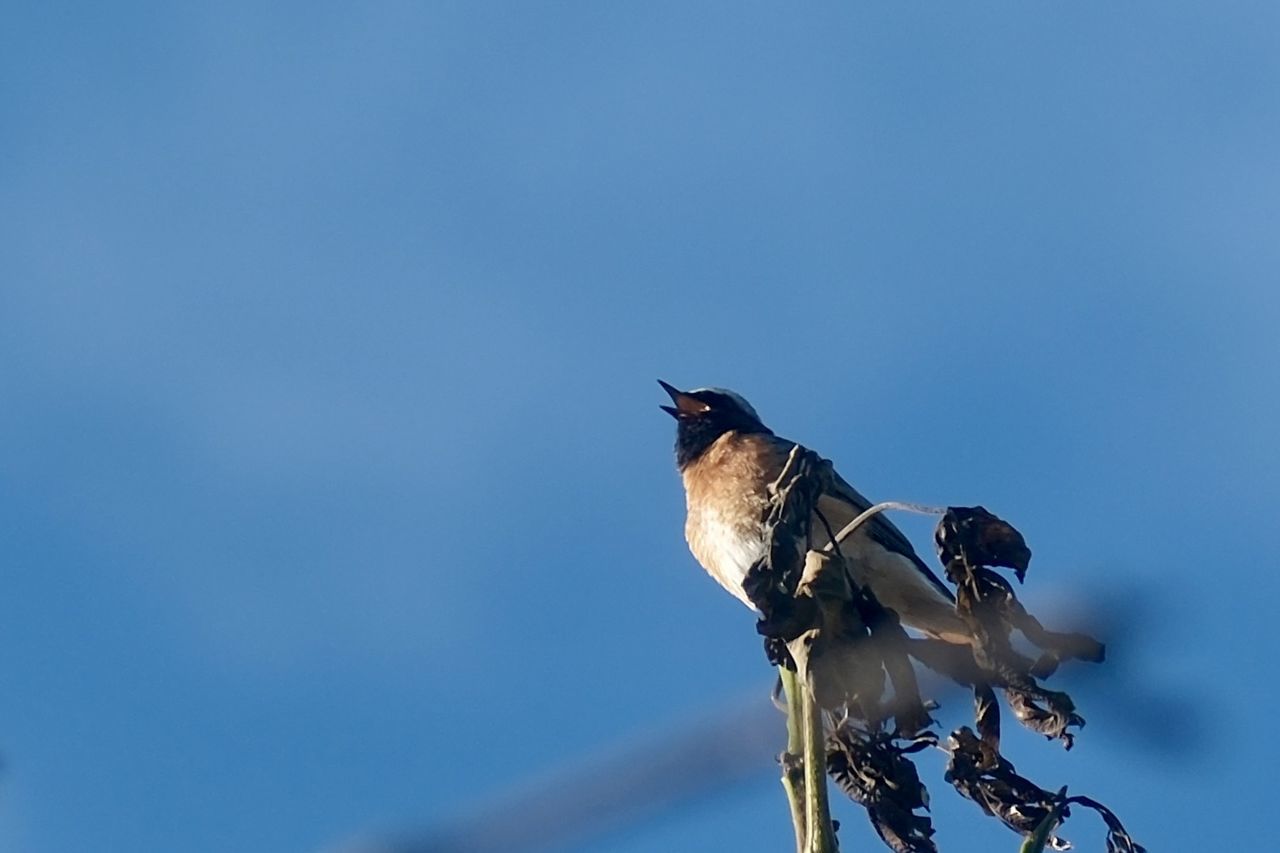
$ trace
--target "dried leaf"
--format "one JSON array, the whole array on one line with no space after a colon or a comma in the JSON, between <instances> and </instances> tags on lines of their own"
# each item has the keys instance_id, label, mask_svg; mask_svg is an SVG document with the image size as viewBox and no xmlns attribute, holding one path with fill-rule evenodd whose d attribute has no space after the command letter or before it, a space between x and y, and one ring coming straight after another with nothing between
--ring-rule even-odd
<instances>
[{"instance_id":1,"label":"dried leaf","mask_svg":"<svg viewBox=\"0 0 1280 853\"><path fill-rule=\"evenodd\" d=\"M972 507L950 507L935 531L935 540L942 563L947 564L957 557L964 558L970 566L1000 566L1013 568L1020 582L1024 579L1032 554L1021 534L1012 526L980 506Z\"/></svg>"},{"instance_id":2,"label":"dried leaf","mask_svg":"<svg viewBox=\"0 0 1280 853\"><path fill-rule=\"evenodd\" d=\"M936 738L931 734L907 740L902 747L896 738L882 733L866 733L846 724L828 739L828 772L844 793L866 808L870 821L880 837L896 853L936 853L937 849L932 839L934 832L929 816L915 812L928 809L928 795L913 763L904 756L936 744Z\"/></svg>"},{"instance_id":3,"label":"dried leaf","mask_svg":"<svg viewBox=\"0 0 1280 853\"><path fill-rule=\"evenodd\" d=\"M1017 774L1013 764L999 755L993 763L988 763L981 741L967 726L951 734L948 744L950 755L946 778L962 795L976 803L987 814L997 817L1008 827L1025 836L1031 834L1058 805L1058 797ZM1070 845L1062 839L1052 838L1049 845L1054 849L1066 849Z\"/></svg>"}]
</instances>

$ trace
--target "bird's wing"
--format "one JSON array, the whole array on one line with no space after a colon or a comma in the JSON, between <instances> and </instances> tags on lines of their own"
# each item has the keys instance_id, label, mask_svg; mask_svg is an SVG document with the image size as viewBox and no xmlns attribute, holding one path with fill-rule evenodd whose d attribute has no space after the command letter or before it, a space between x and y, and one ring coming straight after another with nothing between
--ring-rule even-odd
<instances>
[{"instance_id":1,"label":"bird's wing","mask_svg":"<svg viewBox=\"0 0 1280 853\"><path fill-rule=\"evenodd\" d=\"M922 561L905 535L882 513L878 513L862 525L871 539L888 550L908 558L939 592L949 600L954 600L954 596L931 569ZM827 496L848 506L852 513L848 521L873 505L869 500L833 471L834 491ZM847 520L837 524L835 519L829 519L836 534Z\"/></svg>"}]
</instances>

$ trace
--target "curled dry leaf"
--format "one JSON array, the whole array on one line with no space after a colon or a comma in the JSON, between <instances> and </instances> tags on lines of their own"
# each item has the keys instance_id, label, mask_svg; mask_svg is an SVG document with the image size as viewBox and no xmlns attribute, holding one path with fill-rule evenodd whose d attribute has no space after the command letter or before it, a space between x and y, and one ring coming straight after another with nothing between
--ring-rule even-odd
<instances>
[{"instance_id":1,"label":"curled dry leaf","mask_svg":"<svg viewBox=\"0 0 1280 853\"><path fill-rule=\"evenodd\" d=\"M932 838L934 831L929 815L918 813L928 809L928 794L914 765L905 755L935 745L938 739L930 733L904 740L882 733L868 733L846 724L832 734L827 741L827 764L829 774L845 794L866 808L870 821L878 834L895 853L936 853L937 848Z\"/></svg>"}]
</instances>

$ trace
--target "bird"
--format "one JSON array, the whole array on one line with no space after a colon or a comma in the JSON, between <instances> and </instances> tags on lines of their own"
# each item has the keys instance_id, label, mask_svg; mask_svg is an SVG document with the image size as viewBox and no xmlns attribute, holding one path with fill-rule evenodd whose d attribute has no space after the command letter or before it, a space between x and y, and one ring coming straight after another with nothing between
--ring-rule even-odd
<instances>
[{"instance_id":1,"label":"bird","mask_svg":"<svg viewBox=\"0 0 1280 853\"><path fill-rule=\"evenodd\" d=\"M755 608L742 585L749 570L766 552L765 511L772 498L769 487L777 479L796 443L781 437L765 426L755 408L737 393L723 388L709 387L683 391L659 379L674 405L660 407L676 419L675 457L686 495L685 537L694 557L721 586L749 607ZM895 611L902 623L935 639L969 646L973 636L956 610L952 593L918 556L906 536L882 514L872 517L839 545L849 577L860 586L868 586L882 606ZM831 488L818 497L815 515L821 514L826 524L814 523L812 547L819 550L829 544L828 531L838 531L873 504L838 474L833 475Z\"/></svg>"}]
</instances>

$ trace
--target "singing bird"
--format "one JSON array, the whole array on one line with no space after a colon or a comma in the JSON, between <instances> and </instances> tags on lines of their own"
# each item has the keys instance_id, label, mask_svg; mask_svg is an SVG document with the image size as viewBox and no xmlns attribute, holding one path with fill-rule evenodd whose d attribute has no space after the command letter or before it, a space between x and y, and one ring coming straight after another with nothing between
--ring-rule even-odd
<instances>
[{"instance_id":1,"label":"singing bird","mask_svg":"<svg viewBox=\"0 0 1280 853\"><path fill-rule=\"evenodd\" d=\"M684 484L687 505L686 538L694 557L719 584L751 608L752 604L742 587L749 568L766 553L764 514L770 500L769 487L779 475L795 443L775 435L743 397L723 388L702 388L685 392L659 380L675 405L660 407L677 419L676 462ZM859 584L869 586L880 603L896 612L903 623L933 637L955 643L970 643L972 637L954 608L952 594L918 556L903 533L881 514L873 517L839 545L851 578ZM813 547L822 549L829 541L825 530L839 531L872 503L836 474L833 490L820 496L816 510L827 523L813 522Z\"/></svg>"}]
</instances>

